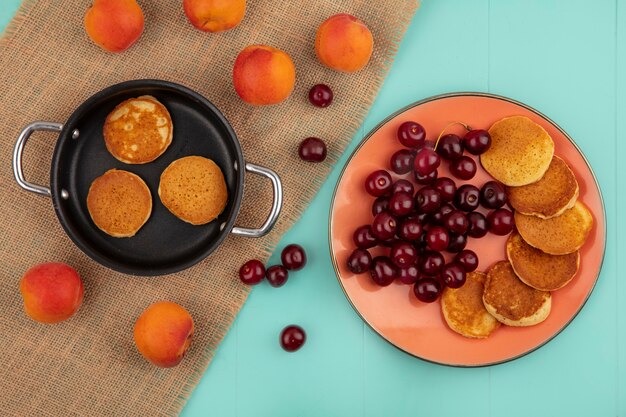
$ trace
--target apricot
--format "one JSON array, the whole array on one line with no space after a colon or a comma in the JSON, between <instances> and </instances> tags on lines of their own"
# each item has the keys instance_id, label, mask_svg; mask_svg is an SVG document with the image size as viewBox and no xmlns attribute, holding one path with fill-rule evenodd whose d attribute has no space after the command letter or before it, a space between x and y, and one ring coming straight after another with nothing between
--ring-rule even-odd
<instances>
[{"instance_id":1,"label":"apricot","mask_svg":"<svg viewBox=\"0 0 626 417\"><path fill-rule=\"evenodd\" d=\"M142 34L144 27L144 16L141 8L135 0L94 0L93 5L87 11L84 18L84 23L85 29L88 35L95 44L110 52L121 52L132 46Z\"/></svg>"},{"instance_id":2,"label":"apricot","mask_svg":"<svg viewBox=\"0 0 626 417\"><path fill-rule=\"evenodd\" d=\"M23 276L20 282L20 292L23 298L25 313L34 320L43 323L56 323L67 319L73 315L81 305L83 297L83 285L80 277L76 270L64 263L43 263L30 268Z\"/></svg>"},{"instance_id":3,"label":"apricot","mask_svg":"<svg viewBox=\"0 0 626 417\"><path fill-rule=\"evenodd\" d=\"M245 102L255 105L267 105L281 103L291 94L295 83L295 67L289 55L281 50L266 45L250 45L240 52L234 64L233 81L236 92Z\"/></svg>"},{"instance_id":4,"label":"apricot","mask_svg":"<svg viewBox=\"0 0 626 417\"><path fill-rule=\"evenodd\" d=\"M208 32L216 32L228 30L237 26L242 20L244 16L246 7L246 0L183 0L183 6L185 14L195 28Z\"/></svg>"},{"instance_id":5,"label":"apricot","mask_svg":"<svg viewBox=\"0 0 626 417\"><path fill-rule=\"evenodd\" d=\"M137 348L145 359L157 366L166 368L173 367L179 364L190 345L194 329L193 319L186 309L174 302L157 302L148 307L137 320L134 327L134 338Z\"/></svg>"},{"instance_id":6,"label":"apricot","mask_svg":"<svg viewBox=\"0 0 626 417\"><path fill-rule=\"evenodd\" d=\"M373 37L370 31L364 23L352 15L346 14L338 14L330 17L320 25L316 34L315 49L318 58L322 64L332 69L343 72L354 72L363 68L368 62L371 56L373 49Z\"/></svg>"}]
</instances>

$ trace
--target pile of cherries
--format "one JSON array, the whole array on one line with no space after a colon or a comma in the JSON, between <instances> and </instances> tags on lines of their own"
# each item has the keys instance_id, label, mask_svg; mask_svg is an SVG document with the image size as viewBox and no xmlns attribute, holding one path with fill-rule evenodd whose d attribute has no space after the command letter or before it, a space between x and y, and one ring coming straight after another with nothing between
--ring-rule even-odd
<instances>
[{"instance_id":1,"label":"pile of cherries","mask_svg":"<svg viewBox=\"0 0 626 417\"><path fill-rule=\"evenodd\" d=\"M475 252L465 249L468 238L481 238L489 232L498 235L510 234L514 225L513 212L503 207L507 202L504 186L495 181L488 181L480 189L471 184L457 185L454 179L438 176L438 168L445 160L453 177L466 182L475 176L477 169L476 161L464 152L474 155L483 154L491 145L491 138L487 130L472 130L464 125L467 131L463 138L455 134L440 135L436 142L426 140L426 131L419 123L408 121L401 124L397 132L397 138L404 147L391 155L390 168L398 176L412 173L413 179L419 188L415 189L414 183L406 179L394 179L388 171L380 169L369 174L365 181L365 190L375 198L372 206L373 222L356 229L353 238L356 248L347 259L348 269L356 274L369 272L374 283L380 286L388 286L395 280L403 284L412 285L416 297L423 302L432 302L438 299L444 287L459 288L465 283L466 273L476 270L479 261ZM372 257L368 249L383 247L385 255ZM447 264L443 252L455 254ZM480 206L490 210L486 216L477 210Z\"/></svg>"},{"instance_id":2,"label":"pile of cherries","mask_svg":"<svg viewBox=\"0 0 626 417\"><path fill-rule=\"evenodd\" d=\"M288 281L288 271L291 270L295 271L303 268L306 264L307 259L305 251L300 245L294 244L290 244L284 248L281 254L281 265L273 265L266 269L263 263L256 259L250 260L240 267L239 274L240 279L244 284L251 285L258 285L265 277L272 287L281 287Z\"/></svg>"},{"instance_id":3,"label":"pile of cherries","mask_svg":"<svg viewBox=\"0 0 626 417\"><path fill-rule=\"evenodd\" d=\"M298 151L299 156L303 161L310 162L320 162L324 161L327 155L327 149L324 141L316 137L308 137L301 142ZM327 107L333 102L333 93L329 86L322 84L316 84L310 89L308 97L311 104L316 107L323 108Z\"/></svg>"}]
</instances>

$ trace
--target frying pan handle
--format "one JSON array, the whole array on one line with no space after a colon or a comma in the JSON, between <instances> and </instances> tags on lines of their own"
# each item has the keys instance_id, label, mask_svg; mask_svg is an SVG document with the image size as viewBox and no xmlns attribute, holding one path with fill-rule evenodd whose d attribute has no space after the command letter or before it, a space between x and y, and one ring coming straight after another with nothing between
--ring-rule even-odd
<instances>
[{"instance_id":1,"label":"frying pan handle","mask_svg":"<svg viewBox=\"0 0 626 417\"><path fill-rule=\"evenodd\" d=\"M20 134L15 145L13 155L13 170L15 179L19 186L25 190L38 194L50 197L51 196L51 192L50 188L44 186L33 184L27 181L24 176L22 162L23 153L26 142L35 131L44 131L61 132L63 125L58 123L40 121L38 122L34 122L25 127Z\"/></svg>"},{"instance_id":2,"label":"frying pan handle","mask_svg":"<svg viewBox=\"0 0 626 417\"><path fill-rule=\"evenodd\" d=\"M250 163L246 163L245 170L248 172L264 176L268 178L272 182L273 190L273 202L270 214L262 226L258 229L254 229L238 227L234 227L231 232L235 235L247 237L252 237L257 238L268 234L275 224L282 208L283 196L282 184L278 175L273 170Z\"/></svg>"}]
</instances>

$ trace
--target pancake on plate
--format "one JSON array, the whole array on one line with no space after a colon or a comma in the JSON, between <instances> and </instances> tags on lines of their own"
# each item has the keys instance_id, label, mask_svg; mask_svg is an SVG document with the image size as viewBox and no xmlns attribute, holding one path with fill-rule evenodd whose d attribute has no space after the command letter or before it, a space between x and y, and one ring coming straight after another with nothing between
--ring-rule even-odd
<instances>
[{"instance_id":1,"label":"pancake on plate","mask_svg":"<svg viewBox=\"0 0 626 417\"><path fill-rule=\"evenodd\" d=\"M442 312L445 320L449 327L454 331L468 338L486 338L501 325L491 314L486 311L482 299L486 274L479 272L472 272L467 274L466 281L462 287L455 289L449 288L445 288L441 299Z\"/></svg>"},{"instance_id":2,"label":"pancake on plate","mask_svg":"<svg viewBox=\"0 0 626 417\"><path fill-rule=\"evenodd\" d=\"M559 216L548 219L542 219L538 217L525 215L519 212L514 212L515 224L518 231L524 240L532 246L546 253L556 255L562 255L575 252L583 246L589 234L593 224L593 219L591 214L582 202L578 201L569 209Z\"/></svg>"},{"instance_id":3,"label":"pancake on plate","mask_svg":"<svg viewBox=\"0 0 626 417\"><path fill-rule=\"evenodd\" d=\"M196 225L206 224L215 219L225 208L228 198L226 183L221 169L212 160L199 156L189 156L173 161L161 174L158 192L162 202L169 211L177 217L186 222Z\"/></svg>"},{"instance_id":4,"label":"pancake on plate","mask_svg":"<svg viewBox=\"0 0 626 417\"><path fill-rule=\"evenodd\" d=\"M554 144L552 139L545 129L528 118L521 116L512 116L500 120L494 123L489 130L491 138L491 147L480 156L481 164L488 173L497 180L508 186L521 186L533 183L540 180L548 168L552 159L554 151Z\"/></svg>"},{"instance_id":5,"label":"pancake on plate","mask_svg":"<svg viewBox=\"0 0 626 417\"><path fill-rule=\"evenodd\" d=\"M506 247L507 256L516 275L526 284L536 289L546 291L553 291L561 288L570 282L577 272L579 267L580 259L579 251L564 255L553 255L547 254L531 246L525 242L519 234L514 232L509 236Z\"/></svg>"},{"instance_id":6,"label":"pancake on plate","mask_svg":"<svg viewBox=\"0 0 626 417\"><path fill-rule=\"evenodd\" d=\"M98 228L109 235L118 238L134 236L149 218L152 210L152 200L150 190L142 179L137 175L127 171L111 169L93 181L89 189L87 199L87 207L91 217Z\"/></svg>"},{"instance_id":7,"label":"pancake on plate","mask_svg":"<svg viewBox=\"0 0 626 417\"><path fill-rule=\"evenodd\" d=\"M544 176L537 182L527 185L519 187L507 187L508 200L513 208L523 214L530 215L534 215L545 219L558 216L575 204L579 194L579 187L574 174L568 166L561 158L554 156Z\"/></svg>"},{"instance_id":8,"label":"pancake on plate","mask_svg":"<svg viewBox=\"0 0 626 417\"><path fill-rule=\"evenodd\" d=\"M163 154L172 142L173 132L173 124L167 108L152 96L141 96L141 97L129 99L121 103L107 116L103 129L103 135L107 149L116 159L128 164L144 164L153 161Z\"/></svg>"},{"instance_id":9,"label":"pancake on plate","mask_svg":"<svg viewBox=\"0 0 626 417\"><path fill-rule=\"evenodd\" d=\"M536 325L547 318L551 309L551 296L549 292L542 291L529 287L519 279L508 261L499 261L488 270L483 296L483 303L488 312L503 324L520 327Z\"/></svg>"}]
</instances>

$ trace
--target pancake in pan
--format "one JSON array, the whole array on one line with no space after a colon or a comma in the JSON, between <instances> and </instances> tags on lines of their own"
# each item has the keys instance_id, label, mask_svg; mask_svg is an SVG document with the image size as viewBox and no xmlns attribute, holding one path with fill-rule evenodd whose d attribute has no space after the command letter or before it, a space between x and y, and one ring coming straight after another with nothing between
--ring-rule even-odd
<instances>
[{"instance_id":1,"label":"pancake in pan","mask_svg":"<svg viewBox=\"0 0 626 417\"><path fill-rule=\"evenodd\" d=\"M173 161L161 174L158 192L162 202L168 210L183 221L196 225L206 224L215 219L225 208L228 198L227 188L223 174L219 167L212 160L199 156L189 156Z\"/></svg>"},{"instance_id":2,"label":"pancake in pan","mask_svg":"<svg viewBox=\"0 0 626 417\"><path fill-rule=\"evenodd\" d=\"M153 161L163 154L172 142L173 132L173 124L168 110L155 98L151 96L142 96L121 102L107 117L103 129L103 135L107 149L116 159L128 164L144 164Z\"/></svg>"},{"instance_id":3,"label":"pancake in pan","mask_svg":"<svg viewBox=\"0 0 626 417\"><path fill-rule=\"evenodd\" d=\"M89 189L87 199L87 207L91 217L98 228L111 236L119 238L134 236L137 232L146 222L150 216L152 209L152 200L150 190L142 179L133 173L121 170L111 169L93 181Z\"/></svg>"}]
</instances>

